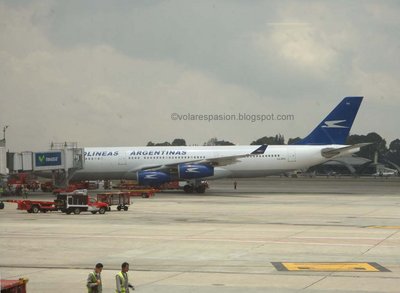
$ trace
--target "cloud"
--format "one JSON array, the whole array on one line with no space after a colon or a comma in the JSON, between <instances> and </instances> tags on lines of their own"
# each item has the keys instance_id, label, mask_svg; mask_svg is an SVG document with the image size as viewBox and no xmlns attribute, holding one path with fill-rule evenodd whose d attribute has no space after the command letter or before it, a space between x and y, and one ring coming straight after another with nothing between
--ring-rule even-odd
<instances>
[{"instance_id":1,"label":"cloud","mask_svg":"<svg viewBox=\"0 0 400 293\"><path fill-rule=\"evenodd\" d=\"M51 141L79 141L81 145L124 145L143 144L150 140L158 141L168 140L184 135L196 143L201 143L210 137L218 135L209 125L189 122L192 131L185 124L171 121L169 113L176 112L212 113L220 111L235 111L248 108L242 105L245 97L251 99L255 94L238 86L219 82L198 71L188 69L171 61L149 60L130 57L107 45L88 45L60 48L52 44L40 30L33 29L32 18L36 9L20 11L3 6L3 10L9 10L8 17L12 26L3 27L2 36L10 35L14 31L27 32L20 35L24 42L15 41L2 49L0 56L1 67L2 109L8 109L2 113L2 120L10 124L9 147L15 149L44 148ZM31 40L36 44L32 51L27 49ZM20 52L15 55L14 46L20 46Z\"/></svg>"},{"instance_id":2,"label":"cloud","mask_svg":"<svg viewBox=\"0 0 400 293\"><path fill-rule=\"evenodd\" d=\"M313 27L305 23L300 23L283 22L279 23L273 23L273 26L269 23L266 31L262 33L258 33L254 35L254 45L267 55L271 55L275 52L277 53L273 55L280 57L281 61L297 68L297 70L307 73L311 72L317 76L321 74L326 74L335 62L335 51L328 46L324 46L324 36Z\"/></svg>"},{"instance_id":3,"label":"cloud","mask_svg":"<svg viewBox=\"0 0 400 293\"><path fill-rule=\"evenodd\" d=\"M193 5L178 1L158 1L142 3L121 2L117 5L109 2L37 2L0 2L0 124L10 124L7 135L10 149L15 151L46 148L51 141L78 141L81 146L142 145L150 141L170 141L176 137L183 137L190 143L200 144L214 136L244 144L265 135L283 134L287 137L304 136L345 95L365 95L366 99L356 122L354 131L360 133L377 131L390 140L398 136L395 128L390 126L398 124L399 63L397 53L400 46L398 36L400 26L392 11L399 11L397 5L366 2L350 5L348 10L343 10L341 4L312 2L307 5L297 2L261 3L250 5L246 3L203 1ZM205 114L246 112L254 114L284 113L295 114L297 121L259 123L239 122L172 121L170 116L172 112ZM375 121L388 121L386 125Z\"/></svg>"}]
</instances>

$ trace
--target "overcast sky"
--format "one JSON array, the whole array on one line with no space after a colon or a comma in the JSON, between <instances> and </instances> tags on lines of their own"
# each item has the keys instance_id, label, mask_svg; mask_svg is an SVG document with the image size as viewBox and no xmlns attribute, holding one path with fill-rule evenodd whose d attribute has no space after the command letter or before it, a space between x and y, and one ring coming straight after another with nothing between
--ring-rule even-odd
<instances>
[{"instance_id":1,"label":"overcast sky","mask_svg":"<svg viewBox=\"0 0 400 293\"><path fill-rule=\"evenodd\" d=\"M0 1L0 126L10 125L6 132L9 151L38 150L47 149L51 141L76 141L81 146L127 146L144 145L149 141L171 141L177 137L186 139L188 144L201 144L212 137L231 141L237 144L247 144L260 137L281 133L287 138L307 135L344 96L361 95L365 97L351 133L364 134L376 131L389 141L400 137L400 1L148 1ZM171 119L171 113L184 114L294 114L294 121L267 121L261 122L239 121L180 121Z\"/></svg>"}]
</instances>

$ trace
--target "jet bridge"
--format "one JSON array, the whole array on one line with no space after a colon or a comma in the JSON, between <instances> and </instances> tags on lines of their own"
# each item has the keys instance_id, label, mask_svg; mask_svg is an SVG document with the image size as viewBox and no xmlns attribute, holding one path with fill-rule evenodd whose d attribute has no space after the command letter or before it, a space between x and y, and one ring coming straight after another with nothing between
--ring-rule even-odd
<instances>
[{"instance_id":1,"label":"jet bridge","mask_svg":"<svg viewBox=\"0 0 400 293\"><path fill-rule=\"evenodd\" d=\"M45 177L52 178L54 185L62 187L63 186L67 186L74 172L84 167L84 152L83 148L78 148L76 143L52 143L50 150L35 152L30 152L30 151L18 153L7 153L7 166L10 173L21 172L32 172L40 176Z\"/></svg>"}]
</instances>

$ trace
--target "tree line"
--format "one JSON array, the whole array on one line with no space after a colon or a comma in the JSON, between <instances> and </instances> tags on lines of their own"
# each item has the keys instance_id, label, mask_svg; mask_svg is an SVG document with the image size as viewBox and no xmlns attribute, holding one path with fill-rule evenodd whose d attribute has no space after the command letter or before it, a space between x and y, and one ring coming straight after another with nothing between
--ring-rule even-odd
<instances>
[{"instance_id":1,"label":"tree line","mask_svg":"<svg viewBox=\"0 0 400 293\"><path fill-rule=\"evenodd\" d=\"M385 139L375 132L371 132L366 135L359 135L355 134L348 137L346 143L350 145L361 143L372 143L372 144L364 147L356 154L359 156L373 161L376 155L379 162L391 162L400 165L400 139L396 139L389 143L389 146ZM252 145L260 145L264 144L273 145L286 145L284 135L278 134L274 136L265 136L249 143ZM154 143L150 141L148 142L147 146L187 146L185 139L181 138L176 138L171 142ZM204 146L221 146L236 145L230 141L220 140L215 137L203 143ZM297 137L295 138L289 138L287 144L293 144L302 139Z\"/></svg>"}]
</instances>

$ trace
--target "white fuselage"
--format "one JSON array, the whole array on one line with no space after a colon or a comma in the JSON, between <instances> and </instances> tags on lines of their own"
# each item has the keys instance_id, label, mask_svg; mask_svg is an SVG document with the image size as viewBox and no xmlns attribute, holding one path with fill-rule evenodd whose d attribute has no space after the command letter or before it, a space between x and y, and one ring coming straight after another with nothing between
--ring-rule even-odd
<instances>
[{"instance_id":1,"label":"white fuselage","mask_svg":"<svg viewBox=\"0 0 400 293\"><path fill-rule=\"evenodd\" d=\"M199 163L203 161L232 156L242 156L235 161L226 164L222 163L214 168L214 175L206 179L214 179L230 177L241 178L259 177L309 168L314 165L320 164L329 160L321 155L321 150L328 148L340 148L344 145L269 145L263 154L250 155L258 146L249 146L203 146L141 147L124 147L84 148L84 168L75 172L71 180L129 179L136 179L137 171L176 164L193 163Z\"/></svg>"}]
</instances>

